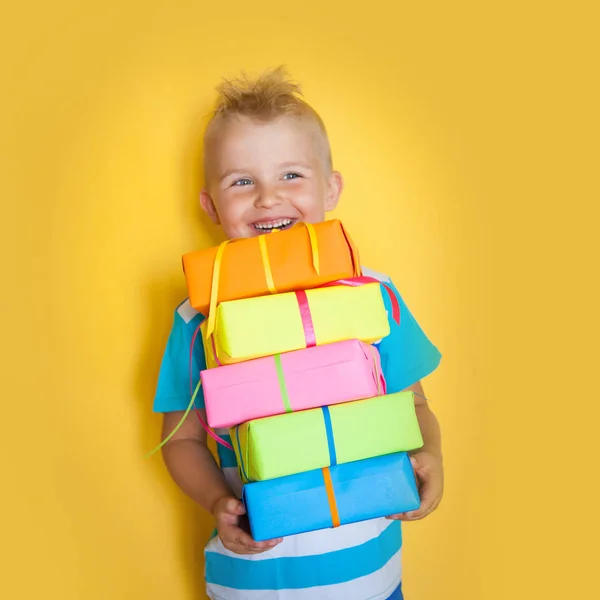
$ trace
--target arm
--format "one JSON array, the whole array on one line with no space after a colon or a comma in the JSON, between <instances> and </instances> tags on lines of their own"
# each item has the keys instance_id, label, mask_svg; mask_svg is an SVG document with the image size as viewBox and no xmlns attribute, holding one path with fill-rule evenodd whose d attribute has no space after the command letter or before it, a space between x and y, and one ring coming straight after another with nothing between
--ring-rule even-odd
<instances>
[{"instance_id":1,"label":"arm","mask_svg":"<svg viewBox=\"0 0 600 600\"><path fill-rule=\"evenodd\" d=\"M217 465L212 454L207 446L207 438L205 432L196 416L191 412L174 437L163 447L162 453L164 461L171 476L183 492L207 511L212 514L215 506L220 499L227 497L233 497L234 495ZM183 410L163 414L163 439L172 431L183 415Z\"/></svg>"},{"instance_id":2,"label":"arm","mask_svg":"<svg viewBox=\"0 0 600 600\"><path fill-rule=\"evenodd\" d=\"M196 415L190 413L178 431L163 448L162 454L169 473L182 491L215 517L218 532L224 546L233 552L240 554L250 554L263 552L275 546L280 540L257 543L240 526L241 519L245 513L244 506L234 495L208 447L206 434ZM163 437L172 431L183 415L182 411L163 413ZM206 419L205 413L201 409L202 418Z\"/></svg>"},{"instance_id":3,"label":"arm","mask_svg":"<svg viewBox=\"0 0 600 600\"><path fill-rule=\"evenodd\" d=\"M408 387L406 391L411 391L415 393L415 408L424 443L421 448L411 453L411 460L419 488L419 493L421 500L421 505L418 510L391 516L387 518L409 521L419 520L428 515L435 510L441 501L443 493L443 466L441 446L441 434L439 424L435 415L431 410L425 396L421 382L420 381Z\"/></svg>"},{"instance_id":4,"label":"arm","mask_svg":"<svg viewBox=\"0 0 600 600\"><path fill-rule=\"evenodd\" d=\"M407 391L412 391L415 395L415 408L424 443L423 447L418 450L418 452L427 452L442 461L441 438L441 433L439 424L435 415L431 410L420 381L407 388Z\"/></svg>"}]
</instances>

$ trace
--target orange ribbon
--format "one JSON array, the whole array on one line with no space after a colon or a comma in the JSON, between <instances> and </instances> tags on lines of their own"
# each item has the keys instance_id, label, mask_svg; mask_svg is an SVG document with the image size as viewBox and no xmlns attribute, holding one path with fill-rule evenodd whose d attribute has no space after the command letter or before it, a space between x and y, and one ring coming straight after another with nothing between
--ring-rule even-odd
<instances>
[{"instance_id":1,"label":"orange ribbon","mask_svg":"<svg viewBox=\"0 0 600 600\"><path fill-rule=\"evenodd\" d=\"M322 470L324 480L325 488L327 495L328 502L331 514L332 522L333 527L340 527L340 522L338 510L329 467L323 467Z\"/></svg>"}]
</instances>

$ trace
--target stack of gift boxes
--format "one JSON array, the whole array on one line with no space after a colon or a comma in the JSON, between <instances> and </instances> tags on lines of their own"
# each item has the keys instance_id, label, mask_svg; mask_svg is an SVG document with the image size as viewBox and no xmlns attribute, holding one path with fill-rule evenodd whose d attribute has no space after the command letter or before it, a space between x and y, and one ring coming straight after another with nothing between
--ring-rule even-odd
<instances>
[{"instance_id":1,"label":"stack of gift boxes","mask_svg":"<svg viewBox=\"0 0 600 600\"><path fill-rule=\"evenodd\" d=\"M377 281L361 276L358 253L340 222L335 220L313 225L299 224L288 230L243 240L234 240L214 248L185 255L183 259L191 306L208 315L201 328L208 369L201 371L208 425L213 428L229 428L243 486L243 496L254 540L260 541L418 509L419 499L415 478L407 453L423 445L411 391L388 395L377 349L372 344L388 335L390 327L383 294L390 295L393 319L400 319L397 299L389 288Z\"/></svg>"}]
</instances>

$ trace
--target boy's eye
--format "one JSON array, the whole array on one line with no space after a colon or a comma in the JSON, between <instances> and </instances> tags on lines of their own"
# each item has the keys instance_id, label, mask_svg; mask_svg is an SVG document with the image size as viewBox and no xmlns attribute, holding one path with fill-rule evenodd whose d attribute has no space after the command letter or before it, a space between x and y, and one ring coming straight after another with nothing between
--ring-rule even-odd
<instances>
[{"instance_id":1,"label":"boy's eye","mask_svg":"<svg viewBox=\"0 0 600 600\"><path fill-rule=\"evenodd\" d=\"M250 185L253 183L251 179L245 178L243 178L236 181L231 185L236 186L243 186Z\"/></svg>"},{"instance_id":2,"label":"boy's eye","mask_svg":"<svg viewBox=\"0 0 600 600\"><path fill-rule=\"evenodd\" d=\"M301 175L297 173L286 173L283 178L285 179L283 180L291 180L302 177L301 176Z\"/></svg>"}]
</instances>

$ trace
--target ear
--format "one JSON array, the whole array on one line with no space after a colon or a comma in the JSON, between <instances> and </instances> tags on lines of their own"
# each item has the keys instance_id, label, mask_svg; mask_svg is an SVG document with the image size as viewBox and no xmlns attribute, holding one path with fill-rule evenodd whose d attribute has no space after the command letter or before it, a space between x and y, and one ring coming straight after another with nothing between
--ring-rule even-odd
<instances>
[{"instance_id":1,"label":"ear","mask_svg":"<svg viewBox=\"0 0 600 600\"><path fill-rule=\"evenodd\" d=\"M343 177L338 171L333 171L329 177L327 193L324 207L326 212L330 212L335 209L339 201L340 196L344 186Z\"/></svg>"},{"instance_id":2,"label":"ear","mask_svg":"<svg viewBox=\"0 0 600 600\"><path fill-rule=\"evenodd\" d=\"M200 203L203 209L208 215L214 224L219 225L220 223L219 217L217 212L216 207L211 197L206 189L203 189L200 195Z\"/></svg>"}]
</instances>

